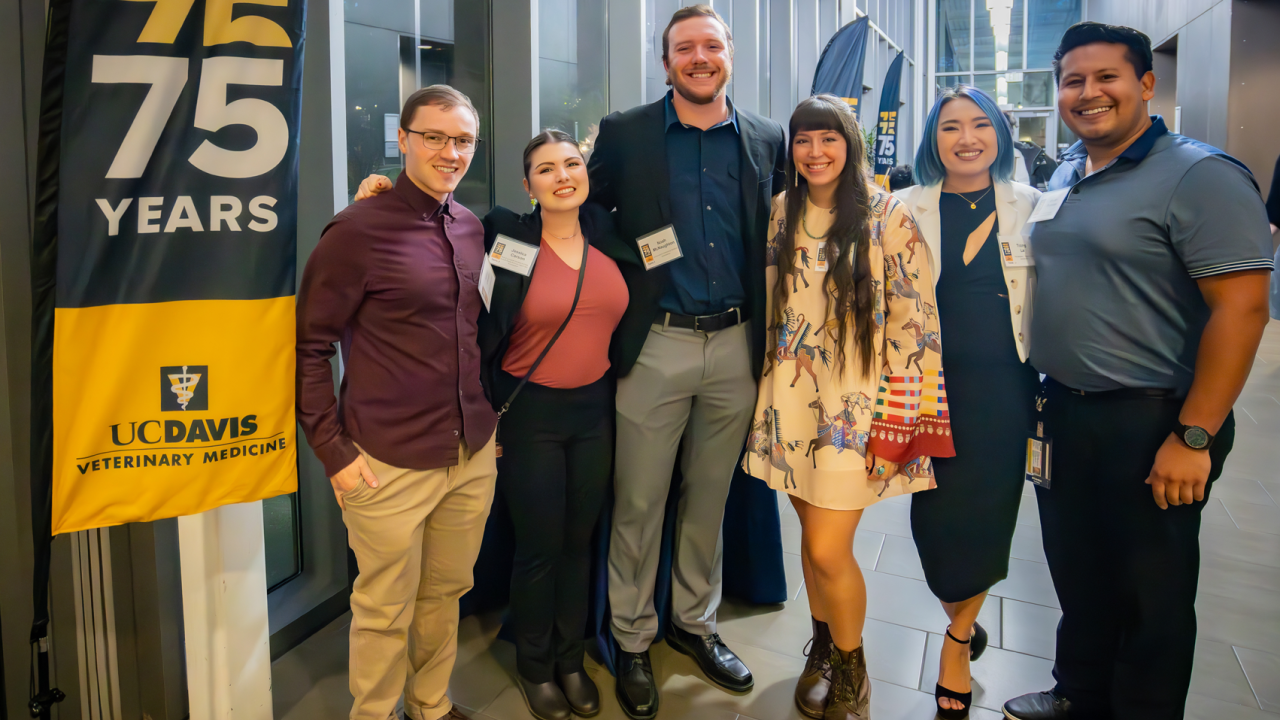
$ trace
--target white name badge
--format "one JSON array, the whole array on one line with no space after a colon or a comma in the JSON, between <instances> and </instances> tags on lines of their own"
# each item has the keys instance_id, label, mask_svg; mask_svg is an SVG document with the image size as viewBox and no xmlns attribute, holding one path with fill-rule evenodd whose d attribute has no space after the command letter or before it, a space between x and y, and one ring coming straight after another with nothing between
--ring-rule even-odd
<instances>
[{"instance_id":1,"label":"white name badge","mask_svg":"<svg viewBox=\"0 0 1280 720\"><path fill-rule=\"evenodd\" d=\"M826 272L828 269L828 261L826 247L826 241L819 241L817 245L817 256L815 264L815 270L818 272Z\"/></svg>"},{"instance_id":2,"label":"white name badge","mask_svg":"<svg viewBox=\"0 0 1280 720\"><path fill-rule=\"evenodd\" d=\"M1029 240L1025 235L1012 235L1014 236L999 237L998 239L1003 261L1006 267L1023 267L1034 266L1034 261L1031 254Z\"/></svg>"},{"instance_id":3,"label":"white name badge","mask_svg":"<svg viewBox=\"0 0 1280 720\"><path fill-rule=\"evenodd\" d=\"M1042 194L1027 222L1029 224L1053 219L1072 188L1065 188Z\"/></svg>"},{"instance_id":4,"label":"white name badge","mask_svg":"<svg viewBox=\"0 0 1280 720\"><path fill-rule=\"evenodd\" d=\"M494 266L505 269L526 276L530 275L534 266L540 247L518 241L504 235L498 234L492 248L485 258Z\"/></svg>"},{"instance_id":5,"label":"white name badge","mask_svg":"<svg viewBox=\"0 0 1280 720\"><path fill-rule=\"evenodd\" d=\"M492 294L496 277L490 261L490 256L486 254L483 261L478 283L478 288L487 311L489 311L491 307Z\"/></svg>"},{"instance_id":6,"label":"white name badge","mask_svg":"<svg viewBox=\"0 0 1280 720\"><path fill-rule=\"evenodd\" d=\"M683 257L681 248L673 226L670 225L640 237L636 240L646 270L650 270Z\"/></svg>"}]
</instances>

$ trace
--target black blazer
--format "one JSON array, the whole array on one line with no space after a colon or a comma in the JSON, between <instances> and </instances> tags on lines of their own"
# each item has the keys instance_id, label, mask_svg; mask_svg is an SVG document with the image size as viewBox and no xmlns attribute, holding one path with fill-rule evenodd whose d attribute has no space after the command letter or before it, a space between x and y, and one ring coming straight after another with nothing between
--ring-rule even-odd
<instances>
[{"instance_id":1,"label":"black blazer","mask_svg":"<svg viewBox=\"0 0 1280 720\"><path fill-rule=\"evenodd\" d=\"M603 118L594 150L589 161L590 193L588 202L615 211L622 247L617 251L630 255L630 262L618 264L630 291L630 303L615 334L614 365L620 377L628 373L639 355L651 326L660 316L658 302L668 288L670 264L645 271L635 239L671 223L669 172L665 149L665 97L656 102ZM786 138L782 127L773 120L737 108L738 125L743 152L742 198L745 211L747 277L743 278L749 307L744 308L752 320L750 339L753 371L758 378L763 367L765 327L767 319L765 275L768 220L773 196L785 189Z\"/></svg>"},{"instance_id":2,"label":"black blazer","mask_svg":"<svg viewBox=\"0 0 1280 720\"><path fill-rule=\"evenodd\" d=\"M518 317L533 277L494 267L495 279L489 310L481 312L478 322L478 343L481 355L481 381L489 401L496 410L505 402L510 391L498 392L497 380L502 373L501 368L508 347L511 332ZM522 216L499 205L483 218L485 252L491 251L498 233L536 247L541 244L541 220L540 207ZM629 263L640 262L635 253L626 253L624 244L618 235L612 215L598 206L587 203L580 208L580 219L583 235L591 245L616 261L622 267Z\"/></svg>"}]
</instances>

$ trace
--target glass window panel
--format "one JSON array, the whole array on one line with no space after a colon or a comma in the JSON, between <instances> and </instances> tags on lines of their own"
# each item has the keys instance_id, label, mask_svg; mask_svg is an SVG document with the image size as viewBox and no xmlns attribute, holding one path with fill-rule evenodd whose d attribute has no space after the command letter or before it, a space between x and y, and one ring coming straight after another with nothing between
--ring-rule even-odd
<instances>
[{"instance_id":1,"label":"glass window panel","mask_svg":"<svg viewBox=\"0 0 1280 720\"><path fill-rule=\"evenodd\" d=\"M608 58L606 4L596 0L541 0L539 5L540 61L539 70L540 92L540 123L542 127L560 129L574 137L587 156L594 143L600 121L608 112L608 63L601 61Z\"/></svg>"},{"instance_id":2,"label":"glass window panel","mask_svg":"<svg viewBox=\"0 0 1280 720\"><path fill-rule=\"evenodd\" d=\"M1031 73L1016 73L1022 76L1020 107L1054 107L1055 88L1051 72L1033 72Z\"/></svg>"},{"instance_id":3,"label":"glass window panel","mask_svg":"<svg viewBox=\"0 0 1280 720\"><path fill-rule=\"evenodd\" d=\"M1072 25L1081 20L1081 0L1027 0L1029 4L1028 20L1027 68L1049 68L1063 33Z\"/></svg>"},{"instance_id":4,"label":"glass window panel","mask_svg":"<svg viewBox=\"0 0 1280 720\"><path fill-rule=\"evenodd\" d=\"M974 7L974 70L1004 70L1021 68L1022 0L976 0ZM1018 43L1016 62L1011 51L1011 43L1016 35ZM1018 24L1013 23L1016 8Z\"/></svg>"},{"instance_id":5,"label":"glass window panel","mask_svg":"<svg viewBox=\"0 0 1280 720\"><path fill-rule=\"evenodd\" d=\"M1034 143L1041 148L1045 147L1048 124L1050 118L1047 116L1019 115L1015 117L1017 123L1016 136L1021 141Z\"/></svg>"},{"instance_id":6,"label":"glass window panel","mask_svg":"<svg viewBox=\"0 0 1280 720\"><path fill-rule=\"evenodd\" d=\"M263 500L263 516L265 551L266 583L268 589L273 589L301 572L301 558L298 516L297 493L293 493Z\"/></svg>"},{"instance_id":7,"label":"glass window panel","mask_svg":"<svg viewBox=\"0 0 1280 720\"><path fill-rule=\"evenodd\" d=\"M348 196L353 196L361 180L368 175L376 172L394 177L399 174L401 163L399 149L394 145L401 100L401 87L404 81L400 54L402 33L412 31L411 27L403 31L393 27L376 27L349 21L345 24ZM387 116L398 118L388 133L386 125ZM412 15L409 11L408 20L411 26ZM393 24L384 20L383 25Z\"/></svg>"},{"instance_id":8,"label":"glass window panel","mask_svg":"<svg viewBox=\"0 0 1280 720\"><path fill-rule=\"evenodd\" d=\"M936 88L934 97L930 102L930 107L932 107L932 103L940 93L942 89L949 87L954 87L961 84L967 84L971 82L971 77L967 75L961 75L957 76L941 76L936 78Z\"/></svg>"},{"instance_id":9,"label":"glass window panel","mask_svg":"<svg viewBox=\"0 0 1280 720\"><path fill-rule=\"evenodd\" d=\"M349 197L353 196L361 180L372 172L397 178L403 164L396 140L402 102L418 88L437 83L449 84L470 97L480 116L480 145L455 196L477 214L483 214L490 206L491 186L489 148L491 137L490 104L489 17L488 2L444 0L419 0L420 27L414 29L414 0L382 0L376 3L345 0L345 69L347 112L347 177Z\"/></svg>"},{"instance_id":10,"label":"glass window panel","mask_svg":"<svg viewBox=\"0 0 1280 720\"><path fill-rule=\"evenodd\" d=\"M997 97L997 75L990 74L984 75L975 75L973 84L980 89L986 92L994 98Z\"/></svg>"},{"instance_id":11,"label":"glass window panel","mask_svg":"<svg viewBox=\"0 0 1280 720\"><path fill-rule=\"evenodd\" d=\"M969 71L969 58L971 37L970 28L970 0L937 0L937 72Z\"/></svg>"},{"instance_id":12,"label":"glass window panel","mask_svg":"<svg viewBox=\"0 0 1280 720\"><path fill-rule=\"evenodd\" d=\"M1003 88L1003 92L997 99L1001 105L1007 105L1016 108L1022 107L1023 84L1024 74L1020 72L1013 72L1003 75L1005 82ZM1001 93L1001 87L999 81L997 81L997 93Z\"/></svg>"},{"instance_id":13,"label":"glass window panel","mask_svg":"<svg viewBox=\"0 0 1280 720\"><path fill-rule=\"evenodd\" d=\"M1065 124L1058 115L1057 145L1057 149L1054 155L1055 159L1059 159L1062 153L1079 139Z\"/></svg>"},{"instance_id":14,"label":"glass window panel","mask_svg":"<svg viewBox=\"0 0 1280 720\"><path fill-rule=\"evenodd\" d=\"M1023 52L1024 44L1023 40L1025 16L1025 8L1026 0L1015 0L1010 17L1010 32L1008 42L1008 60L1007 69L1012 70L1018 70L1023 68Z\"/></svg>"}]
</instances>

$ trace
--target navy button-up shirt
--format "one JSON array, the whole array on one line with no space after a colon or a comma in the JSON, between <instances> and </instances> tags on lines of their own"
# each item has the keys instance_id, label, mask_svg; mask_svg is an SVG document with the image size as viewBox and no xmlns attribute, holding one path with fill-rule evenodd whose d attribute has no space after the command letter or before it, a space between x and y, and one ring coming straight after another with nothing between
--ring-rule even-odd
<instances>
[{"instance_id":1,"label":"navy button-up shirt","mask_svg":"<svg viewBox=\"0 0 1280 720\"><path fill-rule=\"evenodd\" d=\"M742 152L736 113L731 104L729 118L706 131L680 122L672 101L672 94L668 91L666 103L666 151L668 162L672 222L684 257L670 265L670 282L659 304L663 311L689 315L715 314L746 305L745 281L745 248L741 176Z\"/></svg>"}]
</instances>

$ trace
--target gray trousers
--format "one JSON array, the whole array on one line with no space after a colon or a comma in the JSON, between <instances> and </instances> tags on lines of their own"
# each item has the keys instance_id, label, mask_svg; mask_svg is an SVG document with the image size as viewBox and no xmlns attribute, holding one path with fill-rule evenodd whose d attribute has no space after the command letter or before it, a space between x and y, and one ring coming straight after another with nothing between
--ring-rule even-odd
<instances>
[{"instance_id":1,"label":"gray trousers","mask_svg":"<svg viewBox=\"0 0 1280 720\"><path fill-rule=\"evenodd\" d=\"M747 325L743 323L713 334L653 325L635 367L618 381L615 503L609 559L609 593L615 637L624 651L639 652L648 649L659 629L654 599L664 515L675 459L683 439L682 481L676 522L672 584L674 620L682 629L700 635L716 632L715 617L722 593L722 519L733 473L745 440L758 391L751 369Z\"/></svg>"}]
</instances>

